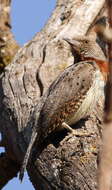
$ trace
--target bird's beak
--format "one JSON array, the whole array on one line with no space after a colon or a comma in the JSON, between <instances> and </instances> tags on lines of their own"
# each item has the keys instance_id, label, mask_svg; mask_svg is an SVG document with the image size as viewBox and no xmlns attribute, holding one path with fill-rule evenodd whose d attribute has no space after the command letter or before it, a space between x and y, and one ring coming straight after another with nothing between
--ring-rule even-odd
<instances>
[{"instance_id":1,"label":"bird's beak","mask_svg":"<svg viewBox=\"0 0 112 190\"><path fill-rule=\"evenodd\" d=\"M76 39L63 38L63 40L64 40L72 46L79 47L80 45L80 41Z\"/></svg>"}]
</instances>

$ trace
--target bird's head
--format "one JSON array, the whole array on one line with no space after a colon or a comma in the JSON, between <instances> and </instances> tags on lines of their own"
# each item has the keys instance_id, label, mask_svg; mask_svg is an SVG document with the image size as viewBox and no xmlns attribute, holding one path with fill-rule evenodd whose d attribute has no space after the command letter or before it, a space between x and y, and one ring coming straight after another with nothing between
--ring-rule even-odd
<instances>
[{"instance_id":1,"label":"bird's head","mask_svg":"<svg viewBox=\"0 0 112 190\"><path fill-rule=\"evenodd\" d=\"M76 38L72 39L64 38L65 41L70 44L72 51L73 54L73 51L75 55L75 52L78 52L81 58L81 60L85 60L85 59L90 57L95 59L95 58L97 59L104 60L106 59L104 54L102 50L95 40L89 37L85 36L83 37L79 37L75 39Z\"/></svg>"},{"instance_id":2,"label":"bird's head","mask_svg":"<svg viewBox=\"0 0 112 190\"><path fill-rule=\"evenodd\" d=\"M91 61L95 61L99 67L101 72L102 72L104 76L105 74L107 77L108 69L108 64L105 56L102 50L95 40L96 39L93 39L89 37L82 37L75 39L76 38L72 39L64 38L65 41L70 44L72 51L73 55L75 55L75 51L76 53L77 51L80 56L80 61L87 61L85 60Z\"/></svg>"}]
</instances>

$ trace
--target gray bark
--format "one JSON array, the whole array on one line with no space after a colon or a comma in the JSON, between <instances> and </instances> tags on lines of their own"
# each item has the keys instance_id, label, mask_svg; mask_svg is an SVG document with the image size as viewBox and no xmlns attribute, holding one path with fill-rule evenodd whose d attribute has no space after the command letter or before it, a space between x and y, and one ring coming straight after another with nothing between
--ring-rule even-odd
<instances>
[{"instance_id":1,"label":"gray bark","mask_svg":"<svg viewBox=\"0 0 112 190\"><path fill-rule=\"evenodd\" d=\"M87 0L86 1L74 0L69 1L63 0L58 0L54 11L51 17L41 32L37 33L35 37L21 48L16 55L12 63L6 67L2 77L1 75L0 92L0 109L1 114L0 121L2 137L7 155L14 163L17 163L17 171L19 171L18 166L20 167L30 140L33 126L38 119L40 108L44 101L41 97L46 91L58 75L67 67L72 64L74 60L69 46L63 39L65 36L70 38L87 34L95 38L95 32L90 27L97 18L98 15L101 11L104 5L104 0L99 0L101 1L94 0L94 2ZM27 168L28 174L35 189L50 189L66 190L79 189L96 189L97 152L97 148L100 140L101 126L103 110L103 97L102 97L96 108L91 115L90 118L85 121L80 121L75 127L86 127L87 130L94 132L92 137L79 138L79 137L70 136L64 131L55 133L49 136L41 146L39 147L35 144L31 153L31 158ZM100 16L105 12L103 10Z\"/></svg>"}]
</instances>

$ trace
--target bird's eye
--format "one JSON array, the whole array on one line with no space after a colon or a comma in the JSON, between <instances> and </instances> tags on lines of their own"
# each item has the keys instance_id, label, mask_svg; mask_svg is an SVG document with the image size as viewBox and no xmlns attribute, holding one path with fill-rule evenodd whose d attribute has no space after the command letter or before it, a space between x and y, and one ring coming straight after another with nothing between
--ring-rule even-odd
<instances>
[{"instance_id":1,"label":"bird's eye","mask_svg":"<svg viewBox=\"0 0 112 190\"><path fill-rule=\"evenodd\" d=\"M86 45L88 42L88 40L85 40Z\"/></svg>"}]
</instances>

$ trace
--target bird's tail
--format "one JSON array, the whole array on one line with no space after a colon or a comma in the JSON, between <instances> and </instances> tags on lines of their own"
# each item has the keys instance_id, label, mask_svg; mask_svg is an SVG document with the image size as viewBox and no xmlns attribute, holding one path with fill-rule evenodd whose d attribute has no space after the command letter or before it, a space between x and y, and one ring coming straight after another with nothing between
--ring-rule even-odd
<instances>
[{"instance_id":1,"label":"bird's tail","mask_svg":"<svg viewBox=\"0 0 112 190\"><path fill-rule=\"evenodd\" d=\"M28 163L31 151L31 150L33 146L37 136L37 132L34 130L31 136L31 139L28 147L24 158L23 161L20 171L19 176L20 181L22 182L24 175L24 173Z\"/></svg>"}]
</instances>

